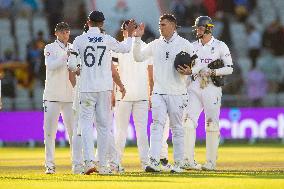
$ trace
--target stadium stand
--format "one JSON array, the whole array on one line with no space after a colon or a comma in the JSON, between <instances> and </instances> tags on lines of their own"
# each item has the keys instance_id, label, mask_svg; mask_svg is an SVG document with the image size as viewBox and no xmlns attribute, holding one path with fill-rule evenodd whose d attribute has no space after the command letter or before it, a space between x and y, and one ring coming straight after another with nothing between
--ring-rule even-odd
<instances>
[{"instance_id":1,"label":"stadium stand","mask_svg":"<svg viewBox=\"0 0 284 189\"><path fill-rule=\"evenodd\" d=\"M222 39L224 39L231 49L235 64L241 69L238 74L233 77L240 78L245 81L247 75L251 68L252 62L248 55L247 34L246 27L248 23L253 25L263 38L266 31L270 31L271 27L276 26L279 37L280 35L279 45L284 41L284 31L283 27L284 23L284 0L259 0L255 1L249 0L243 1L247 3L244 7L244 12L240 12L239 5L233 0L216 0L214 6L210 6L204 1L200 1L202 6L208 13L212 14L216 24L216 35ZM12 50L16 59L25 64L29 65L27 61L27 54L32 42L40 31L43 31L44 40L48 41L53 40L49 33L50 29L46 13L44 0L36 0L37 4L37 9L30 9L34 12L30 15L26 13L26 5L21 4L21 0L15 0L13 4L9 4L0 10L4 10L5 14L0 14L0 65L7 63L4 57L4 52L8 49ZM284 106L284 51L275 52L275 39L267 37L268 43L262 44L260 55L257 60L257 67L264 72L267 77L269 85L268 94L263 98L262 103L265 106ZM4 110L9 110L14 109L18 110L41 109L42 103L43 80L36 77L28 80L30 72L22 70L21 74L15 74L17 82L16 89L16 95L14 99L3 97ZM73 4L69 4L64 1L64 9L62 10L65 20L71 24L73 37L81 33L80 23L76 18L79 13L74 14L75 8L80 5L85 5L85 15L93 8L95 1L97 8L103 9L107 6L98 3L105 1L80 0ZM240 84L238 91L231 94L229 90L224 90L223 102L223 106L249 106L250 104L243 84ZM190 40L193 40L192 29L188 20L184 19L181 23L183 24L179 31L182 35ZM158 1L160 14L174 10L171 6L172 1L167 0L163 1ZM118 30L119 24L117 19L113 19L110 13L110 22L106 26L107 32L113 34ZM119 10L119 17L123 19L128 17L133 12L131 8L138 1L132 2L128 5L129 10ZM151 23L149 28L158 37L158 32L155 23ZM184 8L188 7L192 4L194 0L186 0ZM140 7L139 11L142 11L149 6ZM12 10L18 10L18 14L14 15ZM256 2L255 7L251 2ZM180 15L186 14L183 11ZM250 13L245 16L245 12ZM80 19L84 19L81 15ZM0 68L0 72L4 70ZM16 72L16 69L11 69Z\"/></svg>"}]
</instances>

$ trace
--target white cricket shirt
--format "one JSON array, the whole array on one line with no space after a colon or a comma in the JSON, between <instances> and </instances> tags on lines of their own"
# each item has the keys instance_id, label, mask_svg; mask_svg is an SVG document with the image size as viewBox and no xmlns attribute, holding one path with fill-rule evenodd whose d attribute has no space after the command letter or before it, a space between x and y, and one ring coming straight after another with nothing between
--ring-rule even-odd
<instances>
[{"instance_id":1,"label":"white cricket shirt","mask_svg":"<svg viewBox=\"0 0 284 189\"><path fill-rule=\"evenodd\" d=\"M73 100L73 88L71 83L69 80L69 72L67 68L67 51L71 48L71 44L69 42L66 46L58 40L54 40L56 41L45 46L44 52L46 69L46 74L45 87L43 95L43 100L51 101L68 102L72 102Z\"/></svg>"},{"instance_id":2,"label":"white cricket shirt","mask_svg":"<svg viewBox=\"0 0 284 189\"><path fill-rule=\"evenodd\" d=\"M148 84L148 65L152 64L150 60L148 58L146 61L139 63L135 62L134 59L133 54L133 50L132 50L128 53L123 54L121 53L117 53L112 56L118 58L118 70L120 77L121 80L126 90L126 94L122 101L133 101L148 100L149 85ZM121 99L121 94L118 90L116 93L116 99Z\"/></svg>"},{"instance_id":3,"label":"white cricket shirt","mask_svg":"<svg viewBox=\"0 0 284 189\"><path fill-rule=\"evenodd\" d=\"M193 74L198 74L199 71L207 68L208 64L218 59L219 59L223 60L224 64L223 68L216 69L216 76L227 75L231 74L233 70L232 66L233 64L231 56L229 49L225 43L216 39L212 36L211 40L203 46L202 44L199 40L192 43L195 51L198 57L199 61L197 61L195 66L194 66L192 70ZM193 83L200 82L200 78L198 76Z\"/></svg>"},{"instance_id":4,"label":"white cricket shirt","mask_svg":"<svg viewBox=\"0 0 284 189\"><path fill-rule=\"evenodd\" d=\"M80 54L79 55L81 60L80 85L80 92L98 92L112 90L113 86L113 83L111 67L111 51L125 53L130 51L131 47L131 38L129 38L125 41L120 43L117 40L110 36L100 32L99 28L95 27L90 27L89 31L75 38L73 45L73 50Z\"/></svg>"},{"instance_id":5,"label":"white cricket shirt","mask_svg":"<svg viewBox=\"0 0 284 189\"><path fill-rule=\"evenodd\" d=\"M148 44L143 48L141 46L142 43L141 38L137 37L133 46L133 52L135 60L140 62L152 57L153 63L154 86L153 93L173 95L181 95L186 93L186 76L179 73L174 67L174 62L176 55L182 51L189 53L192 57L195 53L192 44L187 40L174 33L170 40L166 41L163 37L155 40Z\"/></svg>"}]
</instances>

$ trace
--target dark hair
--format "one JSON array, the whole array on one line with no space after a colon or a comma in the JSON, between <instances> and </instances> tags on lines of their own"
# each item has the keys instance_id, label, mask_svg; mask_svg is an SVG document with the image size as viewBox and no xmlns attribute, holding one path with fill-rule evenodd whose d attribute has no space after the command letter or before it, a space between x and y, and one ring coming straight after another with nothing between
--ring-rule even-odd
<instances>
[{"instance_id":1,"label":"dark hair","mask_svg":"<svg viewBox=\"0 0 284 189\"><path fill-rule=\"evenodd\" d=\"M64 22L61 22L57 24L55 28L55 31L59 31L70 30L70 25L69 27L68 23Z\"/></svg>"},{"instance_id":2,"label":"dark hair","mask_svg":"<svg viewBox=\"0 0 284 189\"><path fill-rule=\"evenodd\" d=\"M170 14L162 14L164 15L160 16L160 21L164 20L165 19L166 19L171 22L175 23L177 26L177 21L174 15Z\"/></svg>"},{"instance_id":3,"label":"dark hair","mask_svg":"<svg viewBox=\"0 0 284 189\"><path fill-rule=\"evenodd\" d=\"M105 19L104 14L102 12L98 11L92 11L89 15L89 17L88 17L90 21L95 22L103 22Z\"/></svg>"}]
</instances>

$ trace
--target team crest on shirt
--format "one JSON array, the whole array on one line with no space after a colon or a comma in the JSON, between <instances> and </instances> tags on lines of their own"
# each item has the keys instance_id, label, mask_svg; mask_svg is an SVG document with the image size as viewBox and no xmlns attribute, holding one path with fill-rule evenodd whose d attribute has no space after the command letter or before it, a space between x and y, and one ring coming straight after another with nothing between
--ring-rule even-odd
<instances>
[{"instance_id":1,"label":"team crest on shirt","mask_svg":"<svg viewBox=\"0 0 284 189\"><path fill-rule=\"evenodd\" d=\"M166 52L166 61L169 57L169 52Z\"/></svg>"},{"instance_id":2,"label":"team crest on shirt","mask_svg":"<svg viewBox=\"0 0 284 189\"><path fill-rule=\"evenodd\" d=\"M45 56L49 56L50 54L50 52L46 52L45 55Z\"/></svg>"}]
</instances>

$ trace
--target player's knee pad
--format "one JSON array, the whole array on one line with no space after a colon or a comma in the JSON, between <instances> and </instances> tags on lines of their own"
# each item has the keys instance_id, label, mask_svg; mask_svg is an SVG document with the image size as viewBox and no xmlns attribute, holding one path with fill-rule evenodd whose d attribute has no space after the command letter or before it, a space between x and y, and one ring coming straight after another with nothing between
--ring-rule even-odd
<instances>
[{"instance_id":1,"label":"player's knee pad","mask_svg":"<svg viewBox=\"0 0 284 189\"><path fill-rule=\"evenodd\" d=\"M184 125L184 129L191 129L189 130L196 129L197 128L197 124L190 118L187 118L184 122L183 127Z\"/></svg>"},{"instance_id":2,"label":"player's knee pad","mask_svg":"<svg viewBox=\"0 0 284 189\"><path fill-rule=\"evenodd\" d=\"M210 120L207 120L206 123L206 129L205 127L206 132L219 132L219 124L216 123Z\"/></svg>"}]
</instances>

